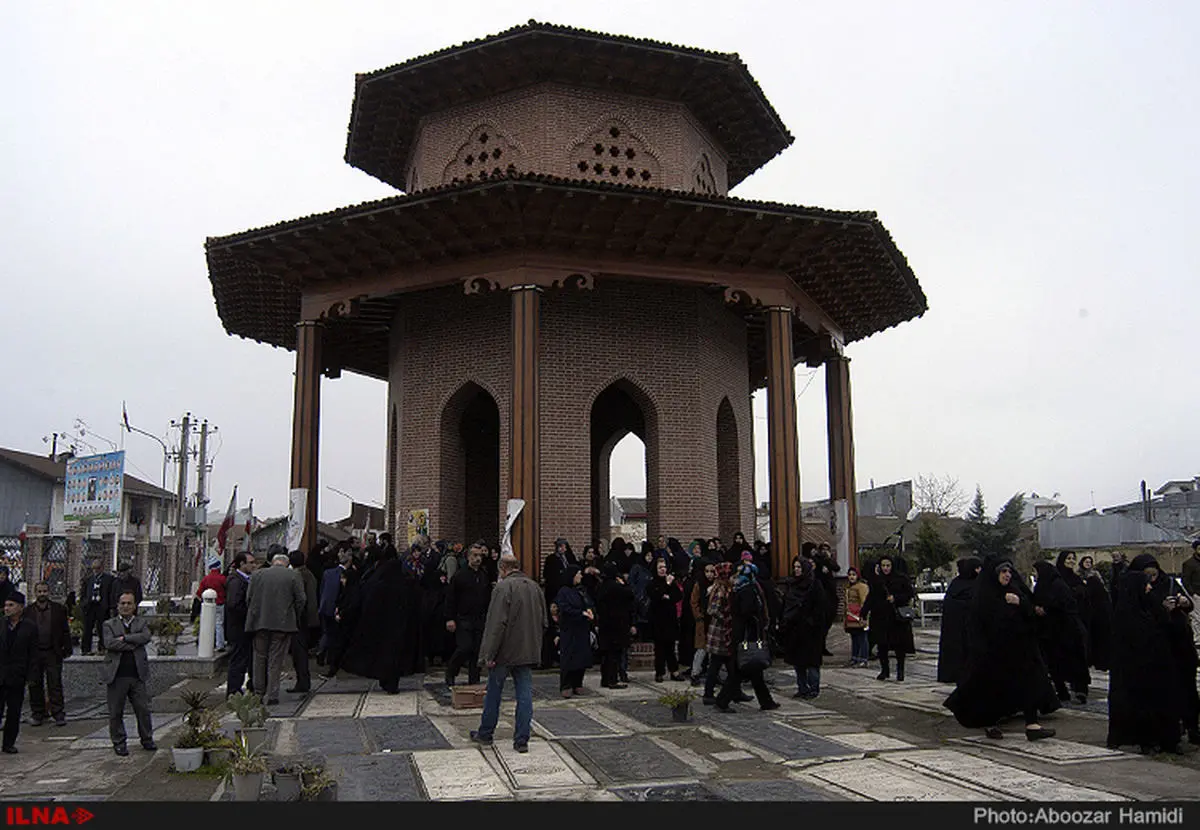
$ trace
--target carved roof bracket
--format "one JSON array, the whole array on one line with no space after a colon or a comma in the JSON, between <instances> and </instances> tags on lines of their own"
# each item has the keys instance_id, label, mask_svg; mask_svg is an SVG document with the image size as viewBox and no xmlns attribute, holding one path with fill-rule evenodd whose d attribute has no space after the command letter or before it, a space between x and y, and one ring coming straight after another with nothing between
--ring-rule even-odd
<instances>
[{"instance_id":1,"label":"carved roof bracket","mask_svg":"<svg viewBox=\"0 0 1200 830\"><path fill-rule=\"evenodd\" d=\"M505 290L519 286L535 285L545 289L555 288L562 289L573 287L579 290L594 290L595 273L568 269L533 267L517 267L505 270L474 275L463 279L464 293L468 295L479 294L491 291Z\"/></svg>"}]
</instances>

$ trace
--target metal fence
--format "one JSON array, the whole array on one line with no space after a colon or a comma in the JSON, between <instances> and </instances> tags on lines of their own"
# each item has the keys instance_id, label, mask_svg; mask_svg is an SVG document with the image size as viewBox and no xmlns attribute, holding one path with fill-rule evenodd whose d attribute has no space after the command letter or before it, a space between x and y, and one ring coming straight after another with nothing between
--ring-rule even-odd
<instances>
[{"instance_id":1,"label":"metal fence","mask_svg":"<svg viewBox=\"0 0 1200 830\"><path fill-rule=\"evenodd\" d=\"M60 602L65 601L68 590L67 579L67 563L69 548L68 540L63 537L47 537L43 540L42 567L41 579L48 584L51 599Z\"/></svg>"},{"instance_id":2,"label":"metal fence","mask_svg":"<svg viewBox=\"0 0 1200 830\"><path fill-rule=\"evenodd\" d=\"M143 579L143 588L144 596L157 595L166 592L166 579L168 550L162 542L149 544L145 562L145 567Z\"/></svg>"},{"instance_id":3,"label":"metal fence","mask_svg":"<svg viewBox=\"0 0 1200 830\"><path fill-rule=\"evenodd\" d=\"M9 581L15 585L19 584L23 581L25 572L24 554L19 536L0 536L0 564L9 567Z\"/></svg>"}]
</instances>

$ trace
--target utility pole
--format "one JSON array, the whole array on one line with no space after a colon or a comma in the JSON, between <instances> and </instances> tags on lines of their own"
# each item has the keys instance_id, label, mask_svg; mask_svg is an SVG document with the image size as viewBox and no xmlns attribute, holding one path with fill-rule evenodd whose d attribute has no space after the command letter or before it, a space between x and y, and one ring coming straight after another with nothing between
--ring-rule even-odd
<instances>
[{"instance_id":1,"label":"utility pole","mask_svg":"<svg viewBox=\"0 0 1200 830\"><path fill-rule=\"evenodd\" d=\"M186 470L188 454L187 450L190 431L190 413L186 413L182 421L180 447L178 456L179 468L175 537L175 551L168 557L167 576L165 591L169 595L176 592L178 564L185 546L185 521L187 482Z\"/></svg>"},{"instance_id":2,"label":"utility pole","mask_svg":"<svg viewBox=\"0 0 1200 830\"><path fill-rule=\"evenodd\" d=\"M209 431L207 420L204 420L201 425L197 477L197 504L198 512L202 520L199 524L197 532L200 553L197 576L202 579L205 565L204 560L207 553L207 506L208 500L206 494L207 458L207 439Z\"/></svg>"}]
</instances>

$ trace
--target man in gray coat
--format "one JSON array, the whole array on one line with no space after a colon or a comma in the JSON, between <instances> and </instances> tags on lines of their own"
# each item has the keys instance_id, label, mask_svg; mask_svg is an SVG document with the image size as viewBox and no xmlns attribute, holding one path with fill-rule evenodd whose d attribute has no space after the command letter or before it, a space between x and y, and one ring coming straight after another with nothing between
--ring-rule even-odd
<instances>
[{"instance_id":1,"label":"man in gray coat","mask_svg":"<svg viewBox=\"0 0 1200 830\"><path fill-rule=\"evenodd\" d=\"M136 596L131 590L120 593L117 604L118 616L104 621L102 633L105 650L105 673L110 735L115 753L120 756L127 756L126 733L123 720L126 698L132 703L141 746L149 752L157 749L153 739L153 732L147 687L149 672L146 645L152 638L146 619L135 616Z\"/></svg>"},{"instance_id":2,"label":"man in gray coat","mask_svg":"<svg viewBox=\"0 0 1200 830\"><path fill-rule=\"evenodd\" d=\"M302 619L306 603L305 589L300 575L290 568L289 556L282 546L273 544L269 550L271 565L255 572L250 581L247 596L247 613L245 631L254 633L254 656L252 683L255 692L262 696L269 705L278 703L283 660L289 651L292 635L298 631L297 622Z\"/></svg>"},{"instance_id":3,"label":"man in gray coat","mask_svg":"<svg viewBox=\"0 0 1200 830\"><path fill-rule=\"evenodd\" d=\"M506 554L499 559L499 579L491 594L480 651L480 664L488 668L487 690L479 730L470 732L471 740L484 745L491 745L498 717L505 676L512 675L515 689L516 709L513 744L516 751L527 752L532 720L532 670L541 660L542 641L548 618L544 596L539 585L520 570L520 563L514 555Z\"/></svg>"}]
</instances>

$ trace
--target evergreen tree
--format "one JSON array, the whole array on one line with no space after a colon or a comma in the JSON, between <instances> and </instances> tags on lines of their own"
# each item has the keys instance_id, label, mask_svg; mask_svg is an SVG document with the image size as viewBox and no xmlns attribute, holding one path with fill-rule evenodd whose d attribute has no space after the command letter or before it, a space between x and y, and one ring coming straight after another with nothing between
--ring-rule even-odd
<instances>
[{"instance_id":1,"label":"evergreen tree","mask_svg":"<svg viewBox=\"0 0 1200 830\"><path fill-rule=\"evenodd\" d=\"M961 530L961 534L964 544L982 558L986 556L991 547L991 543L993 532L993 526L987 515L981 488L977 485L974 500L965 517L966 523Z\"/></svg>"},{"instance_id":2,"label":"evergreen tree","mask_svg":"<svg viewBox=\"0 0 1200 830\"><path fill-rule=\"evenodd\" d=\"M915 558L918 572L925 569L935 570L954 561L955 551L948 541L942 536L934 522L927 517L922 520L915 539L910 548Z\"/></svg>"},{"instance_id":3,"label":"evergreen tree","mask_svg":"<svg viewBox=\"0 0 1200 830\"><path fill-rule=\"evenodd\" d=\"M1000 511L993 526L992 553L1012 557L1015 553L1016 546L1020 533L1021 518L1024 511L1025 502L1023 493L1017 493L1012 496Z\"/></svg>"}]
</instances>

